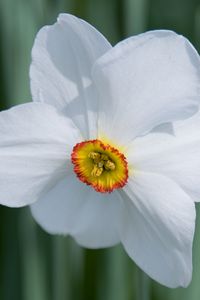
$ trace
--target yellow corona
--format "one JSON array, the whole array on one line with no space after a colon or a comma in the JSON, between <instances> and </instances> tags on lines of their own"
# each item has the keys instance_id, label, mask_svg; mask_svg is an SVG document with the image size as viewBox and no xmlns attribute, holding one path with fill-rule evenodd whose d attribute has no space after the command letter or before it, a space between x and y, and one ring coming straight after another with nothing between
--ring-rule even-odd
<instances>
[{"instance_id":1,"label":"yellow corona","mask_svg":"<svg viewBox=\"0 0 200 300\"><path fill-rule=\"evenodd\" d=\"M73 151L71 155L72 162L74 165L74 171L79 179L80 180L88 185L90 185L98 192L106 193L107 192L111 192L115 189L121 188L127 183L128 177L128 165L125 156L116 149L108 144L96 139L97 140L90 140L79 143L74 146Z\"/></svg>"}]
</instances>

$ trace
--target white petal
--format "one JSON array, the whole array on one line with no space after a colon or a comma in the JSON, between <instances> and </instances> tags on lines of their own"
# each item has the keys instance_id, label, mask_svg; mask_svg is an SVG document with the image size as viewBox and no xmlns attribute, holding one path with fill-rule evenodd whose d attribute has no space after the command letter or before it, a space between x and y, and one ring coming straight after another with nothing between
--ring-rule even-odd
<instances>
[{"instance_id":1,"label":"white petal","mask_svg":"<svg viewBox=\"0 0 200 300\"><path fill-rule=\"evenodd\" d=\"M171 180L164 176L151 173L136 173L134 178L130 178L129 182L125 189L127 196L124 197L124 210L122 215L121 240L126 250L132 259L151 277L160 283L169 287L187 286L191 280L192 268L192 246L195 223L195 207L193 202L183 190Z\"/></svg>"},{"instance_id":2,"label":"white petal","mask_svg":"<svg viewBox=\"0 0 200 300\"><path fill-rule=\"evenodd\" d=\"M200 201L200 127L200 113L196 116L184 121L177 122L174 126L174 135L159 133L152 133L140 138L135 139L129 148L127 157L130 165L131 164L133 169L162 174L174 180L196 201Z\"/></svg>"},{"instance_id":3,"label":"white petal","mask_svg":"<svg viewBox=\"0 0 200 300\"><path fill-rule=\"evenodd\" d=\"M62 181L39 201L31 206L31 210L37 222L49 233L70 234L82 245L89 248L95 248L112 246L120 241L116 230L116 221L118 221L118 207L120 199L118 193L114 192L110 194L102 194L95 191L90 187L79 181L74 174L67 177Z\"/></svg>"},{"instance_id":4,"label":"white petal","mask_svg":"<svg viewBox=\"0 0 200 300\"><path fill-rule=\"evenodd\" d=\"M144 134L156 126L164 123L182 119L190 116L196 112L198 108L200 100L200 61L197 53L188 40L181 36L169 31L153 31L130 38L118 44L104 55L98 59L94 66L93 73L93 77L99 90L100 103L99 106L99 127L100 135L106 135L110 138L126 143L136 137Z\"/></svg>"},{"instance_id":5,"label":"white petal","mask_svg":"<svg viewBox=\"0 0 200 300\"><path fill-rule=\"evenodd\" d=\"M91 81L91 69L94 62L111 47L107 40L92 26L80 19L68 14L61 14L58 18L57 23L51 26L46 26L41 29L38 34L35 41L32 52L32 62L30 70L32 96L34 101L46 102L64 110L66 114L72 118L77 126L82 129L86 138L93 136L96 132L96 109L97 101L96 90Z\"/></svg>"},{"instance_id":6,"label":"white petal","mask_svg":"<svg viewBox=\"0 0 200 300\"><path fill-rule=\"evenodd\" d=\"M0 113L0 203L9 206L22 206L34 202L68 172L70 155L73 145L80 140L80 136L77 130L69 120L58 113L55 108L49 105L40 103L31 103L17 106L11 109Z\"/></svg>"}]
</instances>

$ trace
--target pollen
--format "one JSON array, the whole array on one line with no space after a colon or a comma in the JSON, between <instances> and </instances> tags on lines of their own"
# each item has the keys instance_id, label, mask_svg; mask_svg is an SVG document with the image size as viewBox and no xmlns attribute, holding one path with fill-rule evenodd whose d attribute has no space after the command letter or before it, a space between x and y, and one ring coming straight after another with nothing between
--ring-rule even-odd
<instances>
[{"instance_id":1,"label":"pollen","mask_svg":"<svg viewBox=\"0 0 200 300\"><path fill-rule=\"evenodd\" d=\"M114 170L115 168L115 163L110 160L109 159L107 155L99 153L100 152L90 152L88 156L88 157L92 159L94 163L94 167L91 173L92 176L99 177L105 169L106 170Z\"/></svg>"},{"instance_id":2,"label":"pollen","mask_svg":"<svg viewBox=\"0 0 200 300\"><path fill-rule=\"evenodd\" d=\"M99 140L89 140L76 144L73 149L71 156L72 163L74 164L74 170L79 180L86 184L91 186L98 192L104 193L109 192L109 193L116 189L122 188L127 182L128 178L128 165L125 156L116 149L108 144L103 142Z\"/></svg>"}]
</instances>

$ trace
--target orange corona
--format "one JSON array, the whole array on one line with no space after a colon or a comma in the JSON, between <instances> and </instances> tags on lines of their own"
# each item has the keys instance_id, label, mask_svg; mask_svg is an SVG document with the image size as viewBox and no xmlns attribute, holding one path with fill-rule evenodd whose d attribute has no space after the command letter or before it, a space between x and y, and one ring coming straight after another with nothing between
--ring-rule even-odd
<instances>
[{"instance_id":1,"label":"orange corona","mask_svg":"<svg viewBox=\"0 0 200 300\"><path fill-rule=\"evenodd\" d=\"M97 140L90 140L78 143L74 147L71 156L72 163L74 164L74 171L79 179L80 180L88 185L90 185L98 192L104 193L109 192L109 193L116 189L122 188L127 182L128 178L128 165L125 156L121 153L115 148L101 141L96 139Z\"/></svg>"}]
</instances>

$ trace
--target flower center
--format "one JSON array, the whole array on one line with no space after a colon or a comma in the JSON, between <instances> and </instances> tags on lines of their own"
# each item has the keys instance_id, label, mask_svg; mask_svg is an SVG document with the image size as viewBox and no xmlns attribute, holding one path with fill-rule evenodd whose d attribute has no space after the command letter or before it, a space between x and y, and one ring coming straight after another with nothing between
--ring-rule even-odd
<instances>
[{"instance_id":1,"label":"flower center","mask_svg":"<svg viewBox=\"0 0 200 300\"><path fill-rule=\"evenodd\" d=\"M98 192L111 192L115 189L121 188L127 183L128 175L128 169L127 162L125 156L116 149L108 144L104 144L101 140L89 140L76 144L74 148L71 156L72 162L74 165L74 171L79 179L80 180L88 185L90 185Z\"/></svg>"},{"instance_id":2,"label":"flower center","mask_svg":"<svg viewBox=\"0 0 200 300\"><path fill-rule=\"evenodd\" d=\"M109 171L110 170L114 170L115 168L115 163L110 160L107 155L97 152L90 152L88 155L88 157L92 159L94 164L94 166L92 170L91 175L95 177L99 177L102 173L105 170Z\"/></svg>"}]
</instances>

